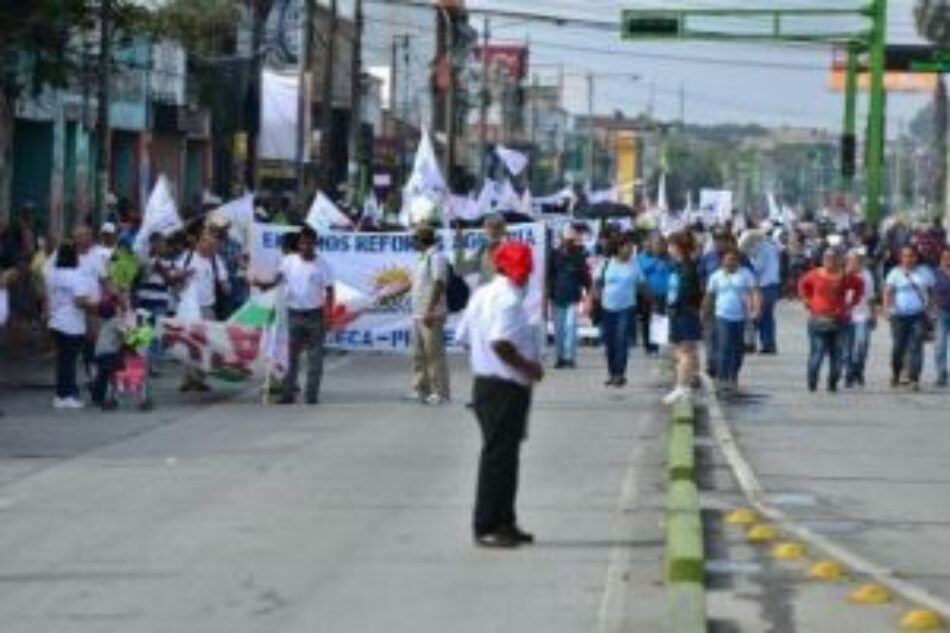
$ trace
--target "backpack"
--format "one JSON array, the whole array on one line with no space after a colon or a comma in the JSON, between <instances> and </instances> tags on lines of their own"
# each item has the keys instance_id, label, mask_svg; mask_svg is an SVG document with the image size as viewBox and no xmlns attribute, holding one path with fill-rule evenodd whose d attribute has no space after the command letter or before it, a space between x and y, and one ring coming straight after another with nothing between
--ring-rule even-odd
<instances>
[{"instance_id":1,"label":"backpack","mask_svg":"<svg viewBox=\"0 0 950 633\"><path fill-rule=\"evenodd\" d=\"M446 287L446 294L447 306L450 313L454 314L464 311L468 304L471 294L471 290L465 279L456 273L455 268L448 264L448 279Z\"/></svg>"}]
</instances>

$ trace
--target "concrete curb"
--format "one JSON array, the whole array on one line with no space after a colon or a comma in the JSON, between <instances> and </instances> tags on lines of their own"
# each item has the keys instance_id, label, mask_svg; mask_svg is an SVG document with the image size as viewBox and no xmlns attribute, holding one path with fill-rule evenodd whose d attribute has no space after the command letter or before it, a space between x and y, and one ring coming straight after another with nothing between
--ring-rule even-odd
<instances>
[{"instance_id":1,"label":"concrete curb","mask_svg":"<svg viewBox=\"0 0 950 633\"><path fill-rule=\"evenodd\" d=\"M878 565L842 546L828 538L792 521L783 511L770 505L766 494L751 464L740 449L733 432L725 418L711 380L703 376L704 387L709 395L709 419L714 439L725 457L751 507L762 517L776 525L781 531L807 544L810 549L819 552L844 565L851 574L863 576L887 588L907 602L925 607L937 613L946 620L950 620L950 603L928 591L901 578L899 572Z\"/></svg>"},{"instance_id":2,"label":"concrete curb","mask_svg":"<svg viewBox=\"0 0 950 633\"><path fill-rule=\"evenodd\" d=\"M705 583L705 557L698 487L696 481L695 438L695 409L691 404L679 403L673 407L670 418L671 424L668 449L666 511L666 579L668 602L668 632L673 633L705 633L707 629Z\"/></svg>"}]
</instances>

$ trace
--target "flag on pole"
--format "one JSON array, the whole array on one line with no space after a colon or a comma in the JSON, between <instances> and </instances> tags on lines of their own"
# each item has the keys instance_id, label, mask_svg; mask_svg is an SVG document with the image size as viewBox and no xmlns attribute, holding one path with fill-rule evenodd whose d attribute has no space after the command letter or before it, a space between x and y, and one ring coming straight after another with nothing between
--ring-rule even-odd
<instances>
[{"instance_id":1,"label":"flag on pole","mask_svg":"<svg viewBox=\"0 0 950 633\"><path fill-rule=\"evenodd\" d=\"M413 170L403 190L403 205L400 215L400 221L405 227L412 224L413 206L418 207L417 199L426 198L434 208L440 207L449 193L446 182L441 170L429 132L424 127L413 165Z\"/></svg>"},{"instance_id":2,"label":"flag on pole","mask_svg":"<svg viewBox=\"0 0 950 633\"><path fill-rule=\"evenodd\" d=\"M146 253L148 249L148 239L155 232L166 236L181 230L184 226L179 214L177 205L172 195L170 186L167 178L164 174L160 174L147 202L141 228L136 237L133 246L135 253Z\"/></svg>"},{"instance_id":3,"label":"flag on pole","mask_svg":"<svg viewBox=\"0 0 950 633\"><path fill-rule=\"evenodd\" d=\"M327 232L336 228L349 229L353 227L352 221L325 195L322 192L318 191L305 222L318 232Z\"/></svg>"},{"instance_id":4,"label":"flag on pole","mask_svg":"<svg viewBox=\"0 0 950 633\"><path fill-rule=\"evenodd\" d=\"M529 163L529 159L527 155L499 144L496 148L496 154L505 165L508 170L513 176L517 177L523 173Z\"/></svg>"},{"instance_id":5,"label":"flag on pole","mask_svg":"<svg viewBox=\"0 0 950 633\"><path fill-rule=\"evenodd\" d=\"M661 172L658 184L657 201L657 206L661 211L666 212L670 211L668 201L667 186L666 171Z\"/></svg>"}]
</instances>

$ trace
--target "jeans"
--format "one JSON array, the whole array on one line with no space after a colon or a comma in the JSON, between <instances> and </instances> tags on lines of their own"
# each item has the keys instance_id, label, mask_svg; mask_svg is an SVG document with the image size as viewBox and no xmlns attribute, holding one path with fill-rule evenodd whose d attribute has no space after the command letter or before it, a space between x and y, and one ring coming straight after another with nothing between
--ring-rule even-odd
<instances>
[{"instance_id":1,"label":"jeans","mask_svg":"<svg viewBox=\"0 0 950 633\"><path fill-rule=\"evenodd\" d=\"M564 361L575 361L577 353L578 339L578 314L576 305L572 304L567 306L554 306L554 336L557 359Z\"/></svg>"},{"instance_id":2,"label":"jeans","mask_svg":"<svg viewBox=\"0 0 950 633\"><path fill-rule=\"evenodd\" d=\"M305 397L308 402L318 402L323 372L326 331L323 310L303 311L288 310L289 328L289 367L283 383L282 397L287 400L293 400L297 386L301 352L305 352L307 357L307 373L305 389Z\"/></svg>"},{"instance_id":3,"label":"jeans","mask_svg":"<svg viewBox=\"0 0 950 633\"><path fill-rule=\"evenodd\" d=\"M631 330L634 314L633 310L612 311L604 309L601 324L601 338L604 343L609 375L613 377L625 377L627 368L630 348Z\"/></svg>"},{"instance_id":4,"label":"jeans","mask_svg":"<svg viewBox=\"0 0 950 633\"><path fill-rule=\"evenodd\" d=\"M82 335L72 335L52 330L56 352L55 379L56 383L55 392L56 398L79 398L80 394L77 382L77 362L86 342L86 337Z\"/></svg>"},{"instance_id":5,"label":"jeans","mask_svg":"<svg viewBox=\"0 0 950 633\"><path fill-rule=\"evenodd\" d=\"M95 357L96 371L92 386L92 400L94 404L101 405L105 403L109 392L109 388L113 377L123 364L121 353L101 354Z\"/></svg>"},{"instance_id":6,"label":"jeans","mask_svg":"<svg viewBox=\"0 0 950 633\"><path fill-rule=\"evenodd\" d=\"M775 314L775 308L781 296L781 286L778 284L761 287L762 303L761 314L758 323L758 332L762 351L768 353L777 351L777 328Z\"/></svg>"},{"instance_id":7,"label":"jeans","mask_svg":"<svg viewBox=\"0 0 950 633\"><path fill-rule=\"evenodd\" d=\"M473 520L473 531L478 536L488 535L499 530L516 526L517 519L515 510L519 475L520 447L526 436L528 415L531 402L531 389L516 383L495 378L476 377L473 392L473 408L481 430L483 441L479 463L475 506Z\"/></svg>"},{"instance_id":8,"label":"jeans","mask_svg":"<svg viewBox=\"0 0 950 633\"><path fill-rule=\"evenodd\" d=\"M817 387L820 372L826 356L829 360L829 369L828 382L829 388L836 389L841 376L841 363L846 330L843 324L821 320L811 319L808 324L808 332L810 349L807 366L807 378L809 387L813 389Z\"/></svg>"},{"instance_id":9,"label":"jeans","mask_svg":"<svg viewBox=\"0 0 950 633\"><path fill-rule=\"evenodd\" d=\"M846 329L844 342L842 348L842 359L848 382L864 382L866 361L869 353L871 339L872 327L870 320L849 324Z\"/></svg>"},{"instance_id":10,"label":"jeans","mask_svg":"<svg viewBox=\"0 0 950 633\"><path fill-rule=\"evenodd\" d=\"M946 383L948 378L948 347L950 347L950 310L943 310L938 313L935 346L935 358L937 373L937 378L939 382Z\"/></svg>"},{"instance_id":11,"label":"jeans","mask_svg":"<svg viewBox=\"0 0 950 633\"><path fill-rule=\"evenodd\" d=\"M893 378L898 379L905 368L905 358L909 359L908 373L911 383L918 383L923 367L924 326L924 314L915 315L895 315L891 317L892 345L891 365Z\"/></svg>"},{"instance_id":12,"label":"jeans","mask_svg":"<svg viewBox=\"0 0 950 633\"><path fill-rule=\"evenodd\" d=\"M715 326L716 364L716 378L720 381L730 383L736 383L742 365L744 354L744 341L745 321L732 321L717 317Z\"/></svg>"},{"instance_id":13,"label":"jeans","mask_svg":"<svg viewBox=\"0 0 950 633\"><path fill-rule=\"evenodd\" d=\"M717 378L718 364L718 359L717 338L716 333L717 329L715 323L703 322L703 339L706 357L706 372L712 380Z\"/></svg>"}]
</instances>

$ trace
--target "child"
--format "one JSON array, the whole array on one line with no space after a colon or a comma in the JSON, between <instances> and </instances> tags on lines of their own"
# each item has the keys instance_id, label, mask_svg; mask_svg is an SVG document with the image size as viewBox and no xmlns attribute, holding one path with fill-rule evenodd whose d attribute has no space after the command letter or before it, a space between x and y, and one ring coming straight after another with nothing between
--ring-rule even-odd
<instances>
[{"instance_id":1,"label":"child","mask_svg":"<svg viewBox=\"0 0 950 633\"><path fill-rule=\"evenodd\" d=\"M93 403L107 411L117 409L117 403L108 390L115 374L122 366L122 354L125 326L124 322L125 310L120 297L114 296L101 303L99 310L99 315L101 322L95 346L94 363L96 369L91 391Z\"/></svg>"}]
</instances>

